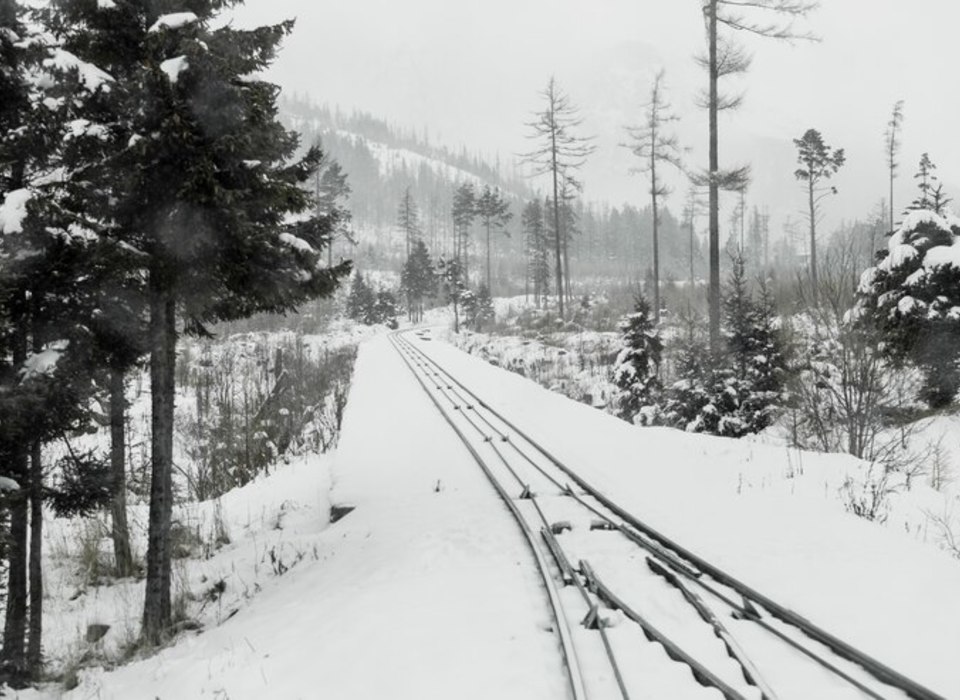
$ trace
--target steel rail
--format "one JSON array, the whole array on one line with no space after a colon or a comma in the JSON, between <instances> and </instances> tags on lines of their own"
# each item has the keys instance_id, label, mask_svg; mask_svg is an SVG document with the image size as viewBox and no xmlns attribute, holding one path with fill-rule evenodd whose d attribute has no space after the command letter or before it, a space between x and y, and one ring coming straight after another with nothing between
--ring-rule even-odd
<instances>
[{"instance_id":1,"label":"steel rail","mask_svg":"<svg viewBox=\"0 0 960 700\"><path fill-rule=\"evenodd\" d=\"M495 478L482 458L450 416L442 408L440 403L403 353L399 351L392 333L390 339L400 356L425 392L443 416L447 423L459 438L490 481L501 499L513 515L535 560L549 598L551 612L556 623L563 657L570 687L574 700L587 700L586 690L568 622L560 600L559 595L542 554L536 543L535 537L516 505Z\"/></svg>"},{"instance_id":2,"label":"steel rail","mask_svg":"<svg viewBox=\"0 0 960 700\"><path fill-rule=\"evenodd\" d=\"M916 700L946 700L945 698L839 638L792 610L774 601L757 590L717 567L631 514L597 489L511 421L496 410L422 350L414 348L437 372L447 376L450 382L471 398L473 402L488 411L537 450L581 489L626 523L664 547L671 550L716 581L732 589L747 600L765 609L773 616L801 631L810 638L822 644L839 656L861 667L879 681L901 690ZM836 672L837 668L809 651L804 652L829 670ZM746 614L743 619L757 621L756 615ZM412 343L404 338L403 342L413 349ZM703 585L696 575L690 579ZM841 677L850 682L850 677L841 673ZM865 687L854 681L860 690ZM790 639L781 634L780 639Z\"/></svg>"},{"instance_id":3,"label":"steel rail","mask_svg":"<svg viewBox=\"0 0 960 700\"><path fill-rule=\"evenodd\" d=\"M538 501L489 435L461 409L471 402L464 395L455 400L449 393L455 390L440 380L438 372L430 372L426 364L416 356L427 357L407 341L391 334L396 348L412 372L415 364L428 379L438 394L446 398L455 413L459 412L484 442L489 445L510 474L523 489L520 499L531 501L543 525L541 533L549 533L550 523ZM594 590L594 580L592 572L589 577L580 570L589 585L584 586L554 537L544 535L548 549L558 566L564 583L574 582L590 610L583 624L598 631L624 700L629 700L628 692L603 622L598 614L597 603L590 600L589 588L599 600L612 607L624 610L625 604L607 589ZM637 622L647 639L664 647L669 658L690 668L694 679L703 686L717 689L729 700L746 700L743 695L728 685L635 612L627 608L629 618ZM455 430L503 498L508 498L506 490L472 446L467 443L466 436L455 426L450 415L445 412L435 394L430 392L424 379L414 371L415 376L447 420ZM546 476L546 472L479 413L471 406L481 421L487 425ZM583 506L594 512L593 508L585 503L566 486L563 490L563 496L572 496ZM516 518L524 517L511 500L510 507ZM502 419L495 411L489 411L501 421ZM749 681L749 676L745 671L744 676Z\"/></svg>"}]
</instances>

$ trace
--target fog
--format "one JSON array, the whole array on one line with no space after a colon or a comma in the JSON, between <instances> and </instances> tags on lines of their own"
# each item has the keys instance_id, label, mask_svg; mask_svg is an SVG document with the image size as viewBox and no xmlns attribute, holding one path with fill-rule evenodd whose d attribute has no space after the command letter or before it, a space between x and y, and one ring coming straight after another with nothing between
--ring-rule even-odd
<instances>
[{"instance_id":1,"label":"fog","mask_svg":"<svg viewBox=\"0 0 960 700\"><path fill-rule=\"evenodd\" d=\"M623 127L638 120L654 72L664 67L671 101L682 120L678 128L692 167L703 167L706 159L706 118L694 101L706 79L692 58L704 50L705 36L699 2L692 0L599 0L590 4L573 0L488 0L481 2L355 0L327 4L300 0L252 0L236 12L239 24L258 24L296 17L297 27L269 75L287 90L308 94L318 102L370 112L401 126L428 132L432 140L498 157L506 164L530 147L523 124L540 105L538 92L553 74L583 112L582 134L597 136L598 150L583 173L588 200L645 203L645 183L630 172L632 156L618 145L625 139ZM912 175L922 152L929 151L951 195L960 179L960 141L953 132L960 96L954 88L951 54L960 10L948 0L880 1L831 0L825 3L800 26L817 34L821 41L787 43L742 36L754 58L752 69L729 88L746 93L744 107L721 118L721 161L724 167L752 163L754 179L747 203L771 207L775 227L788 217L801 218L803 195L793 176L793 140L810 127L820 130L829 145L846 148L848 164L834 180L841 194L826 204L827 225L866 215L887 192L882 136L894 102L905 100L905 118L896 201L899 210L913 198Z\"/></svg>"}]
</instances>

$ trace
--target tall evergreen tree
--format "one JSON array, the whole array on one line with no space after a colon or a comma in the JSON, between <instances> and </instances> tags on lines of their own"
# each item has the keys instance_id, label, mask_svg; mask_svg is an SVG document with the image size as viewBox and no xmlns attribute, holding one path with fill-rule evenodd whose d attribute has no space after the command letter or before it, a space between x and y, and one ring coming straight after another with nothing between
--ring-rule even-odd
<instances>
[{"instance_id":1,"label":"tall evergreen tree","mask_svg":"<svg viewBox=\"0 0 960 700\"><path fill-rule=\"evenodd\" d=\"M404 237L405 249L405 263L410 257L412 248L422 235L419 219L419 211L411 193L411 188L407 187L405 191L398 210L397 219L397 225Z\"/></svg>"},{"instance_id":2,"label":"tall evergreen tree","mask_svg":"<svg viewBox=\"0 0 960 700\"><path fill-rule=\"evenodd\" d=\"M824 185L824 181L829 180L845 163L844 149L830 148L824 141L820 133L814 129L808 129L800 139L794 139L794 144L798 150L798 163L802 166L794 172L795 178L803 183L808 197L807 215L809 224L810 240L810 274L811 284L816 296L818 288L816 228L820 215L820 204L824 198L837 192L835 187Z\"/></svg>"},{"instance_id":3,"label":"tall evergreen tree","mask_svg":"<svg viewBox=\"0 0 960 700\"><path fill-rule=\"evenodd\" d=\"M663 346L648 302L641 294L636 298L633 312L621 319L618 327L621 335L621 349L614 364L613 381L620 391L616 398L617 414L625 420L645 424L653 424L661 388L659 370Z\"/></svg>"},{"instance_id":4,"label":"tall evergreen tree","mask_svg":"<svg viewBox=\"0 0 960 700\"><path fill-rule=\"evenodd\" d=\"M317 203L306 188L323 157L316 147L293 161L299 139L277 121L276 87L255 77L271 63L282 38L292 30L292 22L242 31L216 22L219 12L233 3L222 0L191 2L188 12L162 14L171 7L135 1L102 8L80 0L60 0L58 6L96 32L90 40L78 42L76 55L93 60L116 79L117 118L113 136L125 146L112 161L112 195L115 200L116 235L139 260L147 281L152 409L151 469L152 473L143 635L147 643L159 643L171 623L169 534L172 503L171 483L175 345L179 332L205 333L207 324L263 311L283 312L312 297L330 293L349 268L348 262L331 268L320 265L322 249L330 244L337 217L310 217Z\"/></svg>"},{"instance_id":5,"label":"tall evergreen tree","mask_svg":"<svg viewBox=\"0 0 960 700\"><path fill-rule=\"evenodd\" d=\"M401 277L401 287L406 294L409 317L414 323L422 321L423 315L423 302L425 297L435 296L437 291L437 278L433 263L426 245L421 239L414 241L412 251L402 270Z\"/></svg>"},{"instance_id":6,"label":"tall evergreen tree","mask_svg":"<svg viewBox=\"0 0 960 700\"><path fill-rule=\"evenodd\" d=\"M350 229L351 214L347 202L352 190L346 173L338 162L324 157L314 176L317 216L331 216L334 222L330 243L327 247L327 265L333 267L333 250L335 241L340 238L353 245L358 244Z\"/></svg>"},{"instance_id":7,"label":"tall evergreen tree","mask_svg":"<svg viewBox=\"0 0 960 700\"><path fill-rule=\"evenodd\" d=\"M466 281L468 272L468 259L470 243L470 229L476 217L476 194L472 183L468 181L459 185L454 192L451 212L454 226L453 230L454 242L453 259L458 261L460 272Z\"/></svg>"},{"instance_id":8,"label":"tall evergreen tree","mask_svg":"<svg viewBox=\"0 0 960 700\"><path fill-rule=\"evenodd\" d=\"M509 205L498 188L492 188L487 184L476 201L475 211L478 218L485 231L486 251L486 290L492 289L491 282L491 229L500 229L505 235L510 236L505 227L514 216L509 210Z\"/></svg>"},{"instance_id":9,"label":"tall evergreen tree","mask_svg":"<svg viewBox=\"0 0 960 700\"><path fill-rule=\"evenodd\" d=\"M538 199L533 199L524 208L522 214L522 226L525 236L525 241L527 260L527 278L532 285L535 305L539 308L543 296L548 292L550 271L548 242L544 219L544 210Z\"/></svg>"}]
</instances>

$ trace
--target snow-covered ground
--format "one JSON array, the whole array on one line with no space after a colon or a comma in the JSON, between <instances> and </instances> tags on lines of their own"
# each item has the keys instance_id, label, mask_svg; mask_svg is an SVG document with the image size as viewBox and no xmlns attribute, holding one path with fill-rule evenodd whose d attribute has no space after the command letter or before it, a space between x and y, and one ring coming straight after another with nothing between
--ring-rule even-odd
<instances>
[{"instance_id":1,"label":"snow-covered ground","mask_svg":"<svg viewBox=\"0 0 960 700\"><path fill-rule=\"evenodd\" d=\"M187 564L191 591L202 594L224 581L224 592L203 610L204 632L185 632L176 645L112 671L82 670L78 687L65 698L476 698L558 698L564 696L559 657L538 580L518 532L487 483L383 335L362 345L339 446L334 459L303 458L213 503L198 505L189 516L212 525L218 508L230 539L205 561ZM837 492L848 475L861 473L864 465L849 457L800 452L763 444L634 427L434 340L420 345L621 504L697 553L872 655L948 697L960 690L960 626L960 564L912 531L871 523L847 514ZM136 628L137 591L101 590L105 623ZM344 519L328 525L328 503L355 506ZM14 698L58 697L53 691L25 691ZM76 620L76 638L87 622Z\"/></svg>"}]
</instances>

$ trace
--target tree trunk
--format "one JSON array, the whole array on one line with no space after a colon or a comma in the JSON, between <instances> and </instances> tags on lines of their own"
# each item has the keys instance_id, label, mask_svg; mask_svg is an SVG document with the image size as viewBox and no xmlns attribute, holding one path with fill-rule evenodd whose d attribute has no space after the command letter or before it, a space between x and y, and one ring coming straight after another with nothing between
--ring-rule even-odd
<instances>
[{"instance_id":1,"label":"tree trunk","mask_svg":"<svg viewBox=\"0 0 960 700\"><path fill-rule=\"evenodd\" d=\"M487 289L492 295L491 278L491 250L490 229L491 227L488 221L486 225L486 279Z\"/></svg>"},{"instance_id":2,"label":"tree trunk","mask_svg":"<svg viewBox=\"0 0 960 700\"><path fill-rule=\"evenodd\" d=\"M29 627L27 653L27 667L32 678L39 678L42 662L43 581L42 568L42 527L43 523L42 502L43 494L42 447L40 441L35 441L31 447L30 464L30 531L29 554Z\"/></svg>"},{"instance_id":3,"label":"tree trunk","mask_svg":"<svg viewBox=\"0 0 960 700\"><path fill-rule=\"evenodd\" d=\"M112 492L111 507L112 534L116 572L117 577L127 577L133 575L133 564L126 508L126 452L125 429L126 405L124 390L124 372L119 369L110 369L110 380L111 479Z\"/></svg>"},{"instance_id":4,"label":"tree trunk","mask_svg":"<svg viewBox=\"0 0 960 700\"><path fill-rule=\"evenodd\" d=\"M552 163L554 223L556 262L556 285L558 301L559 318L564 319L564 294L561 240L558 175L556 132L555 128L551 133L551 153Z\"/></svg>"},{"instance_id":5,"label":"tree trunk","mask_svg":"<svg viewBox=\"0 0 960 700\"><path fill-rule=\"evenodd\" d=\"M174 368L170 351L170 330L174 321L172 314L172 293L162 271L153 268L150 277L150 329L151 434L151 495L150 500L145 594L142 637L147 644L158 645L171 624L169 538L172 495L171 491L173 410L172 380Z\"/></svg>"},{"instance_id":6,"label":"tree trunk","mask_svg":"<svg viewBox=\"0 0 960 700\"><path fill-rule=\"evenodd\" d=\"M10 465L9 474L21 487L10 496L10 536L8 545L9 563L2 656L3 664L3 680L17 686L25 681L26 674L25 640L27 621L27 553L28 508L27 504L28 484L28 449L22 436L17 441ZM14 340L13 357L14 366L19 366L25 361L27 354L27 336L23 327L24 313L15 313L13 321L16 332Z\"/></svg>"},{"instance_id":7,"label":"tree trunk","mask_svg":"<svg viewBox=\"0 0 960 700\"><path fill-rule=\"evenodd\" d=\"M815 182L812 172L813 168L811 166L811 175L808 186L809 202L810 230L810 268L812 291L812 296L815 306L819 295L819 290L817 268L816 243L816 205L814 191Z\"/></svg>"},{"instance_id":8,"label":"tree trunk","mask_svg":"<svg viewBox=\"0 0 960 700\"><path fill-rule=\"evenodd\" d=\"M661 307L660 296L659 267L659 225L656 168L656 160L653 150L651 153L651 178L652 186L651 191L653 215L653 292L654 314L654 323L658 325L660 322L660 311ZM654 132L654 138L656 138L656 132Z\"/></svg>"},{"instance_id":9,"label":"tree trunk","mask_svg":"<svg viewBox=\"0 0 960 700\"><path fill-rule=\"evenodd\" d=\"M710 343L710 350L715 353L719 351L720 335L720 255L719 232L719 186L718 125L718 79L719 75L717 41L717 0L710 0L708 12L709 34L709 274L708 307Z\"/></svg>"}]
</instances>

